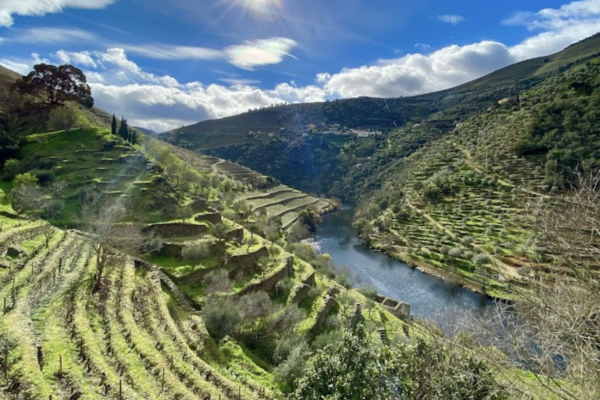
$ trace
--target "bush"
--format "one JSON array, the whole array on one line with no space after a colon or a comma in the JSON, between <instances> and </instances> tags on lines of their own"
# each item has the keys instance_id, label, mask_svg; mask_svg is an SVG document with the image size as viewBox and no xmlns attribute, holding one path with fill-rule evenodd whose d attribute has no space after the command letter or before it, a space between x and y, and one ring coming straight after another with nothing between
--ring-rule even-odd
<instances>
[{"instance_id":1,"label":"bush","mask_svg":"<svg viewBox=\"0 0 600 400\"><path fill-rule=\"evenodd\" d=\"M12 180L20 171L21 164L19 160L14 159L10 159L5 162L3 169L3 179L10 180Z\"/></svg>"},{"instance_id":2,"label":"bush","mask_svg":"<svg viewBox=\"0 0 600 400\"><path fill-rule=\"evenodd\" d=\"M481 253L482 254L477 254L473 259L474 264L478 266L489 264L490 264L492 260L491 259L487 254Z\"/></svg>"},{"instance_id":3,"label":"bush","mask_svg":"<svg viewBox=\"0 0 600 400\"><path fill-rule=\"evenodd\" d=\"M211 248L210 244L206 243L196 243L191 245L184 248L182 252L182 256L183 258L192 262L195 267L198 262L210 256L211 254Z\"/></svg>"},{"instance_id":4,"label":"bush","mask_svg":"<svg viewBox=\"0 0 600 400\"><path fill-rule=\"evenodd\" d=\"M463 249L464 248L458 247L450 250L448 253L449 256L457 258L461 257L463 254Z\"/></svg>"},{"instance_id":5,"label":"bush","mask_svg":"<svg viewBox=\"0 0 600 400\"><path fill-rule=\"evenodd\" d=\"M299 346L292 349L286 361L273 370L275 381L279 383L284 391L291 391L294 387L294 382L302 376L306 367L306 350L304 346Z\"/></svg>"},{"instance_id":6,"label":"bush","mask_svg":"<svg viewBox=\"0 0 600 400\"><path fill-rule=\"evenodd\" d=\"M221 340L226 336L232 335L241 321L241 315L238 304L229 298L219 297L209 299L204 307L202 313L205 324L207 329L213 338L217 341Z\"/></svg>"},{"instance_id":7,"label":"bush","mask_svg":"<svg viewBox=\"0 0 600 400\"><path fill-rule=\"evenodd\" d=\"M306 353L308 350L308 346L304 337L297 334L291 333L285 335L278 340L273 356L273 360L275 365L279 365L287 360L290 355L295 348L301 348L302 353Z\"/></svg>"}]
</instances>

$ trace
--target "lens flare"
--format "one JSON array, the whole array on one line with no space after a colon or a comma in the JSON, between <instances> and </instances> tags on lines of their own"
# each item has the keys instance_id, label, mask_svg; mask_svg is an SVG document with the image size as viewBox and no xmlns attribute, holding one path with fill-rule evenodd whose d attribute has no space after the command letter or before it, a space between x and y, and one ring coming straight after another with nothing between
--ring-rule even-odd
<instances>
[{"instance_id":1,"label":"lens flare","mask_svg":"<svg viewBox=\"0 0 600 400\"><path fill-rule=\"evenodd\" d=\"M246 9L258 14L273 15L277 14L281 8L281 0L240 0Z\"/></svg>"}]
</instances>

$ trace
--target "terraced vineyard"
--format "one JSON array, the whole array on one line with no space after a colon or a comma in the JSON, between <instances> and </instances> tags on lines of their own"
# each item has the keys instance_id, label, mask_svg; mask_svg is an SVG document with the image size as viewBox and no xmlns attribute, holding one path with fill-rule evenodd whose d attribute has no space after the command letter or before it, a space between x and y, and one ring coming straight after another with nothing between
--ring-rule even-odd
<instances>
[{"instance_id":1,"label":"terraced vineyard","mask_svg":"<svg viewBox=\"0 0 600 400\"><path fill-rule=\"evenodd\" d=\"M284 229L290 228L299 217L299 213L309 206L321 214L332 209L331 203L327 200L314 197L293 189L284 185L271 186L267 188L238 193L235 199L246 201L254 211L264 211L268 216L280 218ZM259 173L231 162L200 154L171 145L165 144L179 157L187 164L201 171L213 171L230 177L246 184L264 184L266 177Z\"/></svg>"}]
</instances>

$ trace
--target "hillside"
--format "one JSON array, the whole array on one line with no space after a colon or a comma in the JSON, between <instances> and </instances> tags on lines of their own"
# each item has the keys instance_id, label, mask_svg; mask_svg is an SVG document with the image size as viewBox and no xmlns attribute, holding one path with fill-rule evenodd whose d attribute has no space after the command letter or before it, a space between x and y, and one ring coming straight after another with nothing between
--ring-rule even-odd
<instances>
[{"instance_id":1,"label":"hillside","mask_svg":"<svg viewBox=\"0 0 600 400\"><path fill-rule=\"evenodd\" d=\"M408 98L386 99L364 98L339 100L321 103L284 105L255 110L236 116L203 122L162 134L162 139L182 147L232 161L274 177L288 185L309 192L322 193L354 202L364 191L351 186L340 187L346 175L354 173L353 168L363 168L379 148L385 151L386 136L398 137L398 132L408 132L400 128L415 125L426 125L427 131L419 130L419 136L407 136L402 155L407 155L427 142L451 132L457 124L480 112L484 112L501 100L517 96L555 75L595 57L600 51L600 35L595 35L556 54L515 64L474 81L449 90ZM381 182L366 176L361 185L370 182L367 190L376 189ZM350 129L355 129L363 132L380 131L382 135L359 136Z\"/></svg>"},{"instance_id":2,"label":"hillside","mask_svg":"<svg viewBox=\"0 0 600 400\"><path fill-rule=\"evenodd\" d=\"M372 244L421 269L497 297L510 298L513 284L523 285L530 279L550 278L564 269L551 267L563 254L535 234L529 209L540 200L560 200L574 182L576 168L581 173L592 173L600 165L597 145L597 113L593 110L597 103L600 44L600 35L595 35L556 54L516 64L451 90L410 98L386 100L361 98L320 104L280 106L219 120L202 122L164 136L173 142L228 159L270 175L293 187L340 197L346 201L358 203L355 225L360 234ZM390 120L379 119L377 109L386 103L387 118L402 116L396 120L398 127L370 137L322 133L333 124L378 128L389 127ZM313 126L298 125L299 131L289 127L300 120L312 122Z\"/></svg>"}]
</instances>

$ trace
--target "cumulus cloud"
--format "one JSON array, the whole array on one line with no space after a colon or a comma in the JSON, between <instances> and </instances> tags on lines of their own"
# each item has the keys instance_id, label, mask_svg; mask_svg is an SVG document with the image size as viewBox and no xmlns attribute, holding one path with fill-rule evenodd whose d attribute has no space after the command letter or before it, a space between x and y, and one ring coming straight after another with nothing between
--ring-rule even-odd
<instances>
[{"instance_id":1,"label":"cumulus cloud","mask_svg":"<svg viewBox=\"0 0 600 400\"><path fill-rule=\"evenodd\" d=\"M252 69L253 67L280 63L286 55L295 58L288 52L298 45L293 39L279 37L263 39L252 41L248 41L240 45L235 45L227 47L224 51L228 58L230 63L244 69Z\"/></svg>"},{"instance_id":2,"label":"cumulus cloud","mask_svg":"<svg viewBox=\"0 0 600 400\"><path fill-rule=\"evenodd\" d=\"M254 108L284 103L324 101L326 99L324 90L317 86L297 87L290 83L282 83L269 90L260 89L251 85L256 81L231 78L224 78L231 86L216 84L205 85L199 82L180 83L171 76L159 76L145 71L134 62L128 59L126 50L120 48L110 48L103 52L71 52L61 49L51 56L52 60L41 59L39 55L33 53L29 60L0 59L0 63L9 68L25 74L31 70L31 66L40 62L68 62L86 68L85 72L97 105L109 111L117 110L126 116L133 125L147 127L159 132L183 125L191 124L203 119L218 118L238 114Z\"/></svg>"},{"instance_id":3,"label":"cumulus cloud","mask_svg":"<svg viewBox=\"0 0 600 400\"><path fill-rule=\"evenodd\" d=\"M81 52L69 52L64 50L60 50L56 53L56 57L60 62L62 64L77 64L82 66L89 67L97 68L97 65L93 58L91 53L87 51Z\"/></svg>"},{"instance_id":4,"label":"cumulus cloud","mask_svg":"<svg viewBox=\"0 0 600 400\"><path fill-rule=\"evenodd\" d=\"M596 0L581 0L565 5L558 9L545 9L535 13L519 13L502 23L523 25L536 33L513 47L494 41L484 41L464 46L453 45L427 54L409 54L400 58L388 60L379 60L375 65L344 69L339 73L331 75L327 80L321 80L328 95L338 97L375 96L380 97L394 97L404 95L414 95L446 89L472 80L516 62L557 52L569 45L592 35L600 31L600 3Z\"/></svg>"},{"instance_id":5,"label":"cumulus cloud","mask_svg":"<svg viewBox=\"0 0 600 400\"><path fill-rule=\"evenodd\" d=\"M100 9L118 1L116 0L2 0L2 4L0 8L0 26L12 26L14 22L13 15L27 16L40 16L51 13L61 13L66 8L95 9Z\"/></svg>"},{"instance_id":6,"label":"cumulus cloud","mask_svg":"<svg viewBox=\"0 0 600 400\"><path fill-rule=\"evenodd\" d=\"M437 15L436 19L441 22L450 24L455 25L459 24L465 20L466 19L462 16L453 14L447 14L443 15Z\"/></svg>"}]
</instances>

